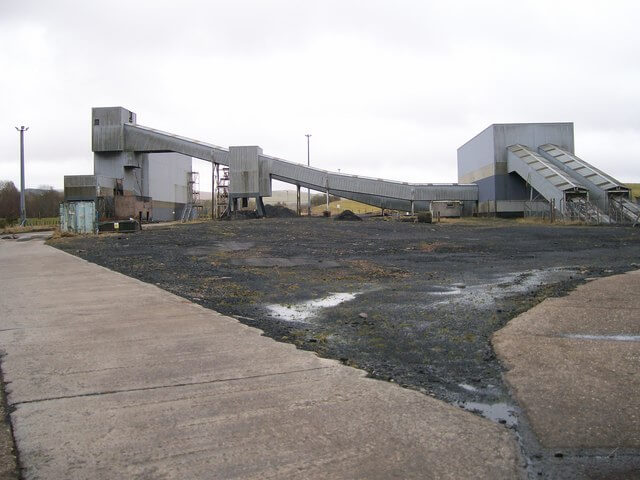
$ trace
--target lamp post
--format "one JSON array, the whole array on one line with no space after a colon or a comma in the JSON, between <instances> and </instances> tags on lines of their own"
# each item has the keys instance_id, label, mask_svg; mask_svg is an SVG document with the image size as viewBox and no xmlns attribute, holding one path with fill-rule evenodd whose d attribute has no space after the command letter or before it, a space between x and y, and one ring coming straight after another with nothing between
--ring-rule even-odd
<instances>
[{"instance_id":1,"label":"lamp post","mask_svg":"<svg viewBox=\"0 0 640 480\"><path fill-rule=\"evenodd\" d=\"M304 134L307 138L307 152L308 168L310 165L310 140L311 134ZM307 212L309 218L311 215L310 193L310 189L308 188L307 188L308 192L308 199Z\"/></svg>"},{"instance_id":2,"label":"lamp post","mask_svg":"<svg viewBox=\"0 0 640 480\"><path fill-rule=\"evenodd\" d=\"M20 155L21 177L20 204L20 225L23 226L26 224L25 194L25 184L24 161L24 132L30 128L22 126L19 128L15 126L16 130L20 132Z\"/></svg>"}]
</instances>

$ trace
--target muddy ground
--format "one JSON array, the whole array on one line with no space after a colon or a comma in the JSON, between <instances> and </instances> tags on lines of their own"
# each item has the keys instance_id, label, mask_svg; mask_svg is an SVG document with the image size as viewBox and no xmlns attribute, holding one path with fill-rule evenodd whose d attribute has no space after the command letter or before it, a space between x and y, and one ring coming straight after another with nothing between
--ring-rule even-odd
<instances>
[{"instance_id":1,"label":"muddy ground","mask_svg":"<svg viewBox=\"0 0 640 480\"><path fill-rule=\"evenodd\" d=\"M640 229L617 227L522 225L514 221L482 220L432 224L407 223L377 218L359 222L338 222L323 217L212 222L156 228L134 234L65 238L52 241L53 245L88 260L153 284L263 330L269 336L367 370L371 376L399 383L488 414L508 424L514 421L501 403L510 403L501 381L501 368L489 344L490 335L512 318L547 297L561 295L590 278L627 271L640 261Z\"/></svg>"},{"instance_id":2,"label":"muddy ground","mask_svg":"<svg viewBox=\"0 0 640 480\"><path fill-rule=\"evenodd\" d=\"M437 224L407 223L374 217L361 222L340 222L325 218L278 218L160 226L137 233L55 239L51 244L68 252L162 288L263 330L268 336L363 369L372 376L418 390L483 415L517 431L530 478L575 478L558 473L560 467L576 472L590 453L581 451L559 463L553 451L542 452L501 380L501 366L490 345L490 335L512 318L550 296L563 295L583 281L640 267L640 229L627 227L554 226L522 223L512 220L463 220Z\"/></svg>"}]
</instances>

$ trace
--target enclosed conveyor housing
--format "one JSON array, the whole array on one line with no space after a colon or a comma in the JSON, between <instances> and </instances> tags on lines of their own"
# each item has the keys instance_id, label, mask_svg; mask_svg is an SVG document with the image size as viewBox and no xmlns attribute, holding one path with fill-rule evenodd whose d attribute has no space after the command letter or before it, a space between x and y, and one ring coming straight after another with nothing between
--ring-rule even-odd
<instances>
[{"instance_id":1,"label":"enclosed conveyor housing","mask_svg":"<svg viewBox=\"0 0 640 480\"><path fill-rule=\"evenodd\" d=\"M588 189L591 201L596 204L603 210L608 211L608 198L615 197L620 197L628 199L630 194L630 189L609 175L600 170L573 154L553 144L546 144L539 147L539 153L558 167L578 181Z\"/></svg>"},{"instance_id":2,"label":"enclosed conveyor housing","mask_svg":"<svg viewBox=\"0 0 640 480\"><path fill-rule=\"evenodd\" d=\"M588 194L587 188L579 182L575 181L561 171L547 160L527 147L519 144L508 146L508 173L517 173L548 201L555 201L557 207L571 198L580 197L587 198Z\"/></svg>"},{"instance_id":3,"label":"enclosed conveyor housing","mask_svg":"<svg viewBox=\"0 0 640 480\"><path fill-rule=\"evenodd\" d=\"M575 179L579 180L589 191L591 202L595 204L610 217L612 221L637 223L640 216L640 208L631 201L629 188L614 178L575 155L553 144L546 144L539 147L539 151L542 155Z\"/></svg>"},{"instance_id":4,"label":"enclosed conveyor housing","mask_svg":"<svg viewBox=\"0 0 640 480\"><path fill-rule=\"evenodd\" d=\"M478 187L474 184L420 184L365 177L327 171L294 163L275 157L263 155L259 158L268 164L266 169L270 172L273 179L306 187L319 191L327 191L331 194L384 208L389 208L408 211L429 209L430 202L439 200L446 201L460 201L470 203L476 203L478 196Z\"/></svg>"},{"instance_id":5,"label":"enclosed conveyor housing","mask_svg":"<svg viewBox=\"0 0 640 480\"><path fill-rule=\"evenodd\" d=\"M549 202L560 214L587 220L596 220L598 216L603 214L589 202L588 190L581 182L577 181L557 167L544 157L525 146L520 144L508 146L508 173L516 173Z\"/></svg>"},{"instance_id":6,"label":"enclosed conveyor housing","mask_svg":"<svg viewBox=\"0 0 640 480\"><path fill-rule=\"evenodd\" d=\"M332 172L287 161L276 157L260 154L259 158L261 175L268 175L273 179L328 193L380 207L410 211L428 209L432 200L463 201L468 205L475 204L478 197L478 187L474 184L419 184L372 178ZM228 166L230 161L229 150L212 144L165 132L136 124L124 124L124 150L138 152L176 152L210 162Z\"/></svg>"},{"instance_id":7,"label":"enclosed conveyor housing","mask_svg":"<svg viewBox=\"0 0 640 480\"><path fill-rule=\"evenodd\" d=\"M175 152L203 160L224 165L228 165L228 159L229 153L228 149L197 140L165 132L136 124L124 124L124 151L152 153Z\"/></svg>"}]
</instances>

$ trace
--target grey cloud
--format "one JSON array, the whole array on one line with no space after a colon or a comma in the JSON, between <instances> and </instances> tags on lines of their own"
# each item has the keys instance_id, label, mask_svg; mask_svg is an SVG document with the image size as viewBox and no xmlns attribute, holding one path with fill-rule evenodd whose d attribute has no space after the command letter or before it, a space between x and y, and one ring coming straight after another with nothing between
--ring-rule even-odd
<instances>
[{"instance_id":1,"label":"grey cloud","mask_svg":"<svg viewBox=\"0 0 640 480\"><path fill-rule=\"evenodd\" d=\"M614 168L624 180L639 180L637 150L605 152L604 144L616 142L638 149L639 118L640 36L635 24L640 12L638 2L519 1L453 2L328 0L324 1L113 1L105 3L59 0L55 2L36 1L4 2L0 5L0 90L4 96L0 113L0 178L15 171L16 136L12 125L22 122L31 126L28 141L29 160L46 182L61 186L63 172L50 165L76 159L90 172L89 112L92 106L121 105L137 111L140 123L220 144L261 144L268 153L304 162L306 153L304 133L312 130L315 159L326 166L365 175L428 181L456 181L455 148L492 122L575 121L579 153L597 165Z\"/></svg>"}]
</instances>

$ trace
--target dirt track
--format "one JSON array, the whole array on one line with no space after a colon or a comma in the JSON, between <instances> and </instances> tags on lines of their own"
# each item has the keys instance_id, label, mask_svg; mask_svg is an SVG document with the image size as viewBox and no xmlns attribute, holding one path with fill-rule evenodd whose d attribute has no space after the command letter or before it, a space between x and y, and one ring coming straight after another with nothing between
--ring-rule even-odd
<instances>
[{"instance_id":1,"label":"dirt track","mask_svg":"<svg viewBox=\"0 0 640 480\"><path fill-rule=\"evenodd\" d=\"M53 241L55 246L86 259L158 286L262 329L269 336L367 370L373 376L406 385L510 423L515 421L508 412L509 399L501 383L501 370L488 342L490 335L510 319L550 295L561 295L585 279L627 271L640 261L640 230L632 228L525 225L510 221L466 221L444 224L416 224L372 219L362 222L340 222L319 218L292 218L200 223L147 230L137 234L66 238Z\"/></svg>"}]
</instances>

